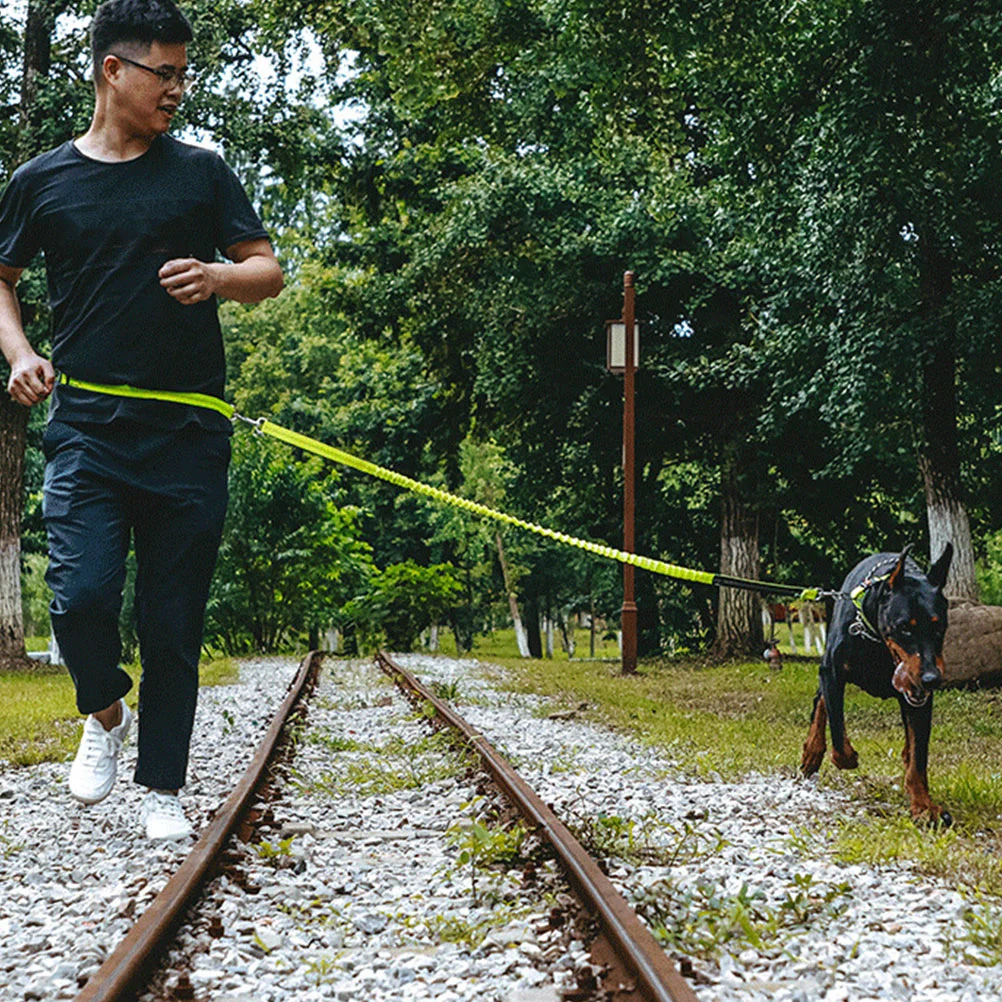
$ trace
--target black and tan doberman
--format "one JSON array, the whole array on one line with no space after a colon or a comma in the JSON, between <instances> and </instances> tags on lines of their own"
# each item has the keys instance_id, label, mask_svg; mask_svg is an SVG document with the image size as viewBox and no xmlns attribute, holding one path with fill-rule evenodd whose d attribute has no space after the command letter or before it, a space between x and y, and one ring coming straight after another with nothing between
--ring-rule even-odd
<instances>
[{"instance_id":1,"label":"black and tan doberman","mask_svg":"<svg viewBox=\"0 0 1002 1002\"><path fill-rule=\"evenodd\" d=\"M932 717L933 693L943 682L942 648L947 625L948 602L942 593L954 551L950 543L926 576L909 556L910 546L899 554L882 553L865 558L847 575L832 615L826 648L821 663L810 731L803 749L801 771L805 776L816 773L824 759L826 722L830 727L833 763L840 769L856 769L858 757L846 735L844 719L844 687L850 682L877 698L898 698L905 731L905 782L913 818L951 825L952 817L930 799L927 780L927 759Z\"/></svg>"}]
</instances>

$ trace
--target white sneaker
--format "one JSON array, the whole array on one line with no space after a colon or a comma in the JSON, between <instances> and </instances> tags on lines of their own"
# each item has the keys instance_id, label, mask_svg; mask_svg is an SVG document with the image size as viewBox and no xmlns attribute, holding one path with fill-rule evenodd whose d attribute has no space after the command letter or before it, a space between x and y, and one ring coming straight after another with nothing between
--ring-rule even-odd
<instances>
[{"instance_id":1,"label":"white sneaker","mask_svg":"<svg viewBox=\"0 0 1002 1002\"><path fill-rule=\"evenodd\" d=\"M180 839L193 835L193 828L184 813L177 795L154 790L150 790L142 802L140 813L140 824L145 827L146 837L152 840L165 840Z\"/></svg>"},{"instance_id":2,"label":"white sneaker","mask_svg":"<svg viewBox=\"0 0 1002 1002\"><path fill-rule=\"evenodd\" d=\"M120 700L122 711L122 721L108 732L96 718L89 716L85 722L81 741L69 775L69 788L73 797L85 804L94 804L104 799L111 790L117 776L117 761L130 727L133 715L124 701Z\"/></svg>"}]
</instances>

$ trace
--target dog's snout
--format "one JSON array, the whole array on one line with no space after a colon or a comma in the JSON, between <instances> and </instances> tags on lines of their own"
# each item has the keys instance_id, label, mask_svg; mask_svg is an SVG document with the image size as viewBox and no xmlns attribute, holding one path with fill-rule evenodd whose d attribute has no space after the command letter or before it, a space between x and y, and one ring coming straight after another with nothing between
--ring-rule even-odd
<instances>
[{"instance_id":1,"label":"dog's snout","mask_svg":"<svg viewBox=\"0 0 1002 1002\"><path fill-rule=\"evenodd\" d=\"M941 673L936 669L927 669L922 672L921 678L922 686L928 690L937 689L942 683L943 679Z\"/></svg>"}]
</instances>

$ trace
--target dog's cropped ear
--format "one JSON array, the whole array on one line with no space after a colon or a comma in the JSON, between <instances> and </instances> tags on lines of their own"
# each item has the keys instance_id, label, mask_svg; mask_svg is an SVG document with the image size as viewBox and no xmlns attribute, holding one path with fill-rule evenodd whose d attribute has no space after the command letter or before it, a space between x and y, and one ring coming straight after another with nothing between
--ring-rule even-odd
<instances>
[{"instance_id":1,"label":"dog's cropped ear","mask_svg":"<svg viewBox=\"0 0 1002 1002\"><path fill-rule=\"evenodd\" d=\"M943 552L937 561L930 569L927 576L928 581L935 587L941 590L945 585L952 560L954 550L951 542L947 542Z\"/></svg>"},{"instance_id":2,"label":"dog's cropped ear","mask_svg":"<svg viewBox=\"0 0 1002 1002\"><path fill-rule=\"evenodd\" d=\"M914 544L908 544L901 553L894 569L888 577L888 587L892 590L896 589L903 583L904 577L904 568L906 560Z\"/></svg>"}]
</instances>

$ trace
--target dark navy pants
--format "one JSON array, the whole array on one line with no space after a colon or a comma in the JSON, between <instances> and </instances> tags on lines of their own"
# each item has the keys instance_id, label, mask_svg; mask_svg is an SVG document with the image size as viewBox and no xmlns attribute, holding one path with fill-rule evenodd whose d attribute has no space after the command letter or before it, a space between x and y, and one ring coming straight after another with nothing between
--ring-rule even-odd
<instances>
[{"instance_id":1,"label":"dark navy pants","mask_svg":"<svg viewBox=\"0 0 1002 1002\"><path fill-rule=\"evenodd\" d=\"M50 561L47 579L54 595L50 608L53 632L76 687L78 710L86 714L107 708L131 689L131 678L120 667L119 617L129 544L132 535L138 567L135 604L142 668L139 698L139 752L134 781L151 788L174 789L184 786L198 687L198 667L205 607L225 516L230 445L228 434L190 425L178 430L164 430L130 422L75 425L52 420L44 434L46 465L43 510L49 539Z\"/></svg>"}]
</instances>

